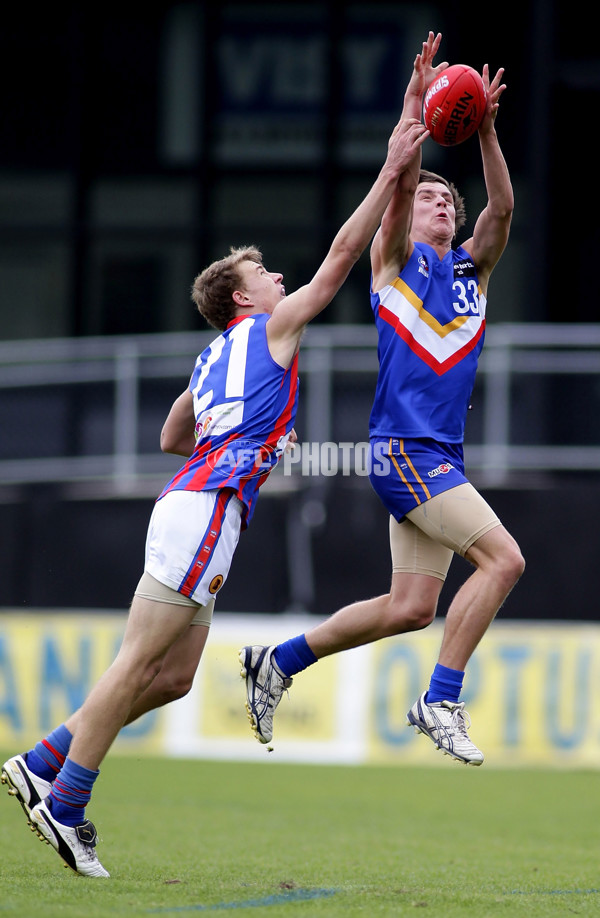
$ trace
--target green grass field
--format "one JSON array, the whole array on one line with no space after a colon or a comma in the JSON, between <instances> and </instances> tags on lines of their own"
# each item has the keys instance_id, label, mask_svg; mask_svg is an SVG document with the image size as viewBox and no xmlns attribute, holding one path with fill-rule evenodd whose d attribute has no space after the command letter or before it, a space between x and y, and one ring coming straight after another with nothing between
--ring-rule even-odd
<instances>
[{"instance_id":1,"label":"green grass field","mask_svg":"<svg viewBox=\"0 0 600 918\"><path fill-rule=\"evenodd\" d=\"M82 879L64 868L56 853L29 831L19 805L0 788L0 915L15 918L122 918L145 915L174 916L204 912L281 918L425 915L446 917L599 915L600 909L598 794L599 775L589 772L501 771L488 767L466 769L445 759L441 767L415 768L307 766L277 764L275 754L259 764L109 757L103 767L88 814L99 828L99 858L112 875L109 880Z\"/></svg>"}]
</instances>

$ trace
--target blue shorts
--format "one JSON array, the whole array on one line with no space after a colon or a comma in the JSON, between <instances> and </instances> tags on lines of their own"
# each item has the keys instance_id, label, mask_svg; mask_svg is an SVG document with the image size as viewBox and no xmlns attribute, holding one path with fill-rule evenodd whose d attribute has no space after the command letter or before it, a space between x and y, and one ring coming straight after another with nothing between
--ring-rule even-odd
<instances>
[{"instance_id":1,"label":"blue shorts","mask_svg":"<svg viewBox=\"0 0 600 918\"><path fill-rule=\"evenodd\" d=\"M432 497L466 482L462 444L444 444L431 439L413 439L372 437L371 442L369 475L372 486L391 515L399 522L412 510Z\"/></svg>"}]
</instances>

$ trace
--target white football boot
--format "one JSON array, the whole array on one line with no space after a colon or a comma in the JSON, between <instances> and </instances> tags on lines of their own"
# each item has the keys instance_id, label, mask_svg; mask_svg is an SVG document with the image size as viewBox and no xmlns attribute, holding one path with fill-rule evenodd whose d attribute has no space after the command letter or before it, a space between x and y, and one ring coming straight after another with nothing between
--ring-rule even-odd
<instances>
[{"instance_id":1,"label":"white football boot","mask_svg":"<svg viewBox=\"0 0 600 918\"><path fill-rule=\"evenodd\" d=\"M0 779L1 783L6 785L10 796L14 796L20 804L28 819L32 808L42 801L51 791L52 783L38 776L28 768L23 755L17 755L8 759L2 766Z\"/></svg>"},{"instance_id":2,"label":"white football boot","mask_svg":"<svg viewBox=\"0 0 600 918\"><path fill-rule=\"evenodd\" d=\"M283 694L292 684L292 678L286 677L277 668L273 660L274 646L268 647L255 645L242 648L239 654L239 659L242 666L240 675L246 680L246 709L252 729L257 739L264 744L271 742L273 733L273 716Z\"/></svg>"},{"instance_id":3,"label":"white football boot","mask_svg":"<svg viewBox=\"0 0 600 918\"><path fill-rule=\"evenodd\" d=\"M484 759L483 753L471 742L466 729L470 726L470 717L464 709L464 702L458 703L444 701L428 704L425 700L426 693L423 693L407 714L407 723L414 726L415 730L428 736L436 747L459 762L471 765L481 765Z\"/></svg>"}]
</instances>

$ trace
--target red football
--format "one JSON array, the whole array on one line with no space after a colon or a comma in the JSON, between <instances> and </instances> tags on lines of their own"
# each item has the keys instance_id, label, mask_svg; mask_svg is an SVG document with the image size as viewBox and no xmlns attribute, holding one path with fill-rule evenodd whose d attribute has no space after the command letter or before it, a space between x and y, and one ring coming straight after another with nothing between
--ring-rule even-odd
<instances>
[{"instance_id":1,"label":"red football","mask_svg":"<svg viewBox=\"0 0 600 918\"><path fill-rule=\"evenodd\" d=\"M487 96L482 77L468 65L457 64L448 67L430 84L424 96L423 107L424 122L433 140L443 146L452 146L463 142L475 133L479 126L485 112Z\"/></svg>"}]
</instances>

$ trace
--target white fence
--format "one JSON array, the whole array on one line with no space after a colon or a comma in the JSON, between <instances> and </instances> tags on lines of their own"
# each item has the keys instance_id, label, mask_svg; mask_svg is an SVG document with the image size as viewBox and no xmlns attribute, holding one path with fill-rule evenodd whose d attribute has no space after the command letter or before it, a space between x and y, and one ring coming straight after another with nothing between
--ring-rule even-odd
<instances>
[{"instance_id":1,"label":"white fence","mask_svg":"<svg viewBox=\"0 0 600 918\"><path fill-rule=\"evenodd\" d=\"M172 399L186 386L196 355L215 337L213 331L141 336L13 341L0 343L0 480L1 484L97 480L121 494L136 493L144 483L172 473L174 458L160 454L157 435ZM499 324L488 327L476 388L474 422L469 419L466 447L468 467L483 485L507 484L514 472L586 472L600 470L600 325ZM298 426L301 439L317 443L368 440L368 412L377 374L376 332L373 326L316 325L306 332L301 357L302 394Z\"/></svg>"}]
</instances>

